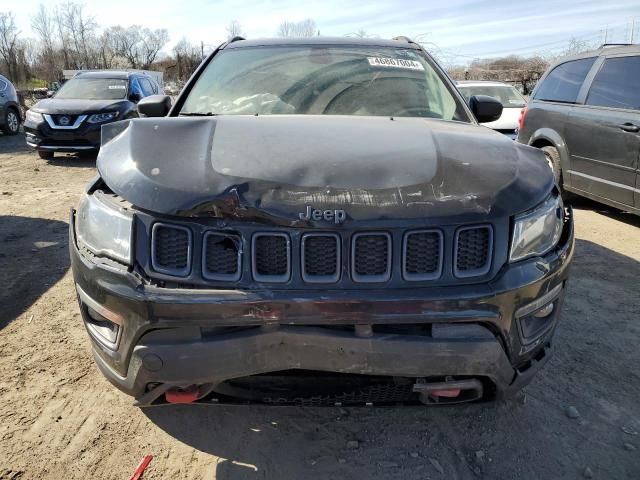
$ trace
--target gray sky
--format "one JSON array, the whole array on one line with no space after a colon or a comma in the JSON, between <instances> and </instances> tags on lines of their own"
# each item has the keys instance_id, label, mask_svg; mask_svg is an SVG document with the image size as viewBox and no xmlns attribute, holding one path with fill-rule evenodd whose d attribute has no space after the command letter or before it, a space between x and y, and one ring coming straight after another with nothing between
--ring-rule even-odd
<instances>
[{"instance_id":1,"label":"gray sky","mask_svg":"<svg viewBox=\"0 0 640 480\"><path fill-rule=\"evenodd\" d=\"M458 0L426 1L326 0L310 3L291 0L257 0L253 1L215 0L168 1L164 0L93 0L85 2L88 13L94 16L100 26L140 24L147 27L168 29L171 38L168 50L183 36L195 43L215 46L226 38L225 26L234 19L239 21L246 36L253 38L275 36L279 24L285 20L298 21L308 18L314 19L322 35L341 36L360 30L384 38L402 35L417 37L434 44L447 60L465 63L476 57L490 57L508 54L555 53L564 48L571 37L597 44L601 43L608 25L608 42L626 42L630 37L632 18L636 17L635 42L640 41L640 0L576 1L541 0L518 2L504 0L484 1ZM42 1L22 0L5 3L1 10L9 9L14 12L24 36L31 36L30 19ZM47 8L56 4L51 1L47 1Z\"/></svg>"}]
</instances>

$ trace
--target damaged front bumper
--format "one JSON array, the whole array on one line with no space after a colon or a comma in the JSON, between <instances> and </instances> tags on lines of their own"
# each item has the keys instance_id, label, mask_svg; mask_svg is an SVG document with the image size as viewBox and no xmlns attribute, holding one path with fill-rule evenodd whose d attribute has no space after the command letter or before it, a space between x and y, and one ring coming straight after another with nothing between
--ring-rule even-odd
<instances>
[{"instance_id":1,"label":"damaged front bumper","mask_svg":"<svg viewBox=\"0 0 640 480\"><path fill-rule=\"evenodd\" d=\"M70 233L72 267L84 322L91 337L95 359L102 372L116 386L134 398L140 407L164 402L170 392L191 391L191 400L208 401L227 398L224 386L229 380L274 372L297 370L411 379L418 398L428 404L435 387L445 391L443 384L479 389L479 394L468 399L508 394L524 387L549 357L552 336L559 319L574 242L572 218L569 214L558 248L544 256L505 266L497 277L487 284L430 288L364 290L216 290L155 287L147 283L133 271L80 253L75 242L72 214ZM523 333L523 320L552 304L552 311L533 335ZM100 334L105 325L113 327L107 334Z\"/></svg>"}]
</instances>

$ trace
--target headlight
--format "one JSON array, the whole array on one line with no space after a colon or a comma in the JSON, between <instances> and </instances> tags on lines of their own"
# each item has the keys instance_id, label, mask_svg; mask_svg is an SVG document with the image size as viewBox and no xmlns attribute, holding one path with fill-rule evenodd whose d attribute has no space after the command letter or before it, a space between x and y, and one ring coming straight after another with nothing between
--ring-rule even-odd
<instances>
[{"instance_id":1,"label":"headlight","mask_svg":"<svg viewBox=\"0 0 640 480\"><path fill-rule=\"evenodd\" d=\"M510 253L510 261L513 262L534 256L544 255L556 245L560 238L564 220L564 210L561 197L555 193L550 196L541 205L526 213L516 216Z\"/></svg>"},{"instance_id":2,"label":"headlight","mask_svg":"<svg viewBox=\"0 0 640 480\"><path fill-rule=\"evenodd\" d=\"M132 232L133 216L124 209L119 209L111 205L103 198L101 191L94 194L85 194L81 199L76 218L76 233L77 241L97 256L106 256L118 261L128 264L132 264Z\"/></svg>"},{"instance_id":3,"label":"headlight","mask_svg":"<svg viewBox=\"0 0 640 480\"><path fill-rule=\"evenodd\" d=\"M39 123L43 121L43 117L42 114L28 110L26 111L25 117L26 121L28 121L34 123Z\"/></svg>"},{"instance_id":4,"label":"headlight","mask_svg":"<svg viewBox=\"0 0 640 480\"><path fill-rule=\"evenodd\" d=\"M109 112L105 113L100 113L91 115L86 122L95 124L96 123L101 123L114 120L118 117L119 112Z\"/></svg>"}]
</instances>

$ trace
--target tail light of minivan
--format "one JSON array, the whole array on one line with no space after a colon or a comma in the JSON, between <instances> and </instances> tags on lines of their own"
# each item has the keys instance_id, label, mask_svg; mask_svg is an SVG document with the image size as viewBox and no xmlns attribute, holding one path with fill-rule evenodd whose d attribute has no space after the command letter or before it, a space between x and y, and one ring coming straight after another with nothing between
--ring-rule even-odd
<instances>
[{"instance_id":1,"label":"tail light of minivan","mask_svg":"<svg viewBox=\"0 0 640 480\"><path fill-rule=\"evenodd\" d=\"M522 108L520 114L518 121L518 131L520 131L524 128L523 127L528 108L527 106L526 106Z\"/></svg>"}]
</instances>

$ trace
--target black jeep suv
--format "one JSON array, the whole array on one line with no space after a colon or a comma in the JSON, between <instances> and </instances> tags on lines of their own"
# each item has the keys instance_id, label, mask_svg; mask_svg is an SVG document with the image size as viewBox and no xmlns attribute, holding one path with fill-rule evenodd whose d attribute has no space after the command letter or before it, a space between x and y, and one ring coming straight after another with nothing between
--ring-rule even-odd
<instances>
[{"instance_id":1,"label":"black jeep suv","mask_svg":"<svg viewBox=\"0 0 640 480\"><path fill-rule=\"evenodd\" d=\"M520 389L549 357L552 336L559 319L573 248L572 215L564 208L551 170L540 150L515 143L476 122L496 120L502 105L489 97L471 97L470 108L443 71L419 45L406 40L319 39L234 40L222 45L202 63L172 108L168 96L151 96L138 104L141 118L104 125L97 164L99 175L88 187L70 221L70 250L79 303L97 363L109 380L143 406L169 402L254 402L280 404L455 403L493 397Z\"/></svg>"},{"instance_id":2,"label":"black jeep suv","mask_svg":"<svg viewBox=\"0 0 640 480\"><path fill-rule=\"evenodd\" d=\"M142 98L159 93L160 89L156 82L147 75L137 72L122 72L106 70L81 72L63 85L53 98L41 100L27 111L24 127L27 145L37 150L40 157L44 159L52 158L55 152L94 152L99 149L101 127L110 122L137 117L136 103Z\"/></svg>"}]
</instances>

